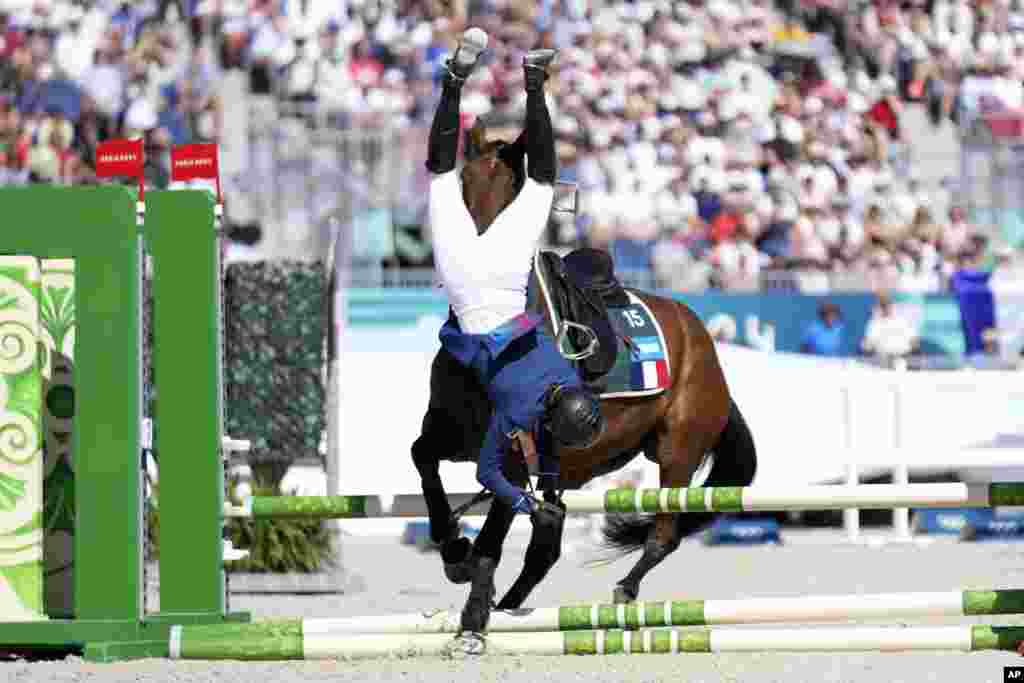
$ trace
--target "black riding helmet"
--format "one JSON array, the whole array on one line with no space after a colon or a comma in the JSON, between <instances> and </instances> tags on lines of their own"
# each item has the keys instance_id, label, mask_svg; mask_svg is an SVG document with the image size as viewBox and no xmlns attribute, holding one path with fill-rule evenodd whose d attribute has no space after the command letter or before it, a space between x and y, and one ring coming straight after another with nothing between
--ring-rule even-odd
<instances>
[{"instance_id":1,"label":"black riding helmet","mask_svg":"<svg viewBox=\"0 0 1024 683\"><path fill-rule=\"evenodd\" d=\"M605 420L600 410L599 401L588 391L580 387L554 385L545 396L546 424L557 442L566 447L580 449L591 447L603 433L605 426Z\"/></svg>"}]
</instances>

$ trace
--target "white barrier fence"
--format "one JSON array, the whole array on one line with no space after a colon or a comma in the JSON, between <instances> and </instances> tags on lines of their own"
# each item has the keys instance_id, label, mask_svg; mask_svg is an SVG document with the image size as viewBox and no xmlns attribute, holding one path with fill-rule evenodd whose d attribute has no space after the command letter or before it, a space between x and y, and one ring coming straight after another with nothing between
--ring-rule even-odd
<instances>
[{"instance_id":1,"label":"white barrier fence","mask_svg":"<svg viewBox=\"0 0 1024 683\"><path fill-rule=\"evenodd\" d=\"M895 472L894 483L905 483L912 475L954 470L966 480L1024 480L1024 453L1006 445L1024 448L1024 388L1016 372L974 370L902 372L788 354L770 354L728 345L718 345L729 386L753 432L758 451L759 466L755 485L841 483L855 485L864 479ZM292 472L285 483L303 494L419 494L419 478L409 459L410 446L417 436L429 396L429 373L441 320L424 319L419 326L362 336L363 332L351 329L337 369L340 392L334 414L338 445L338 485L329 490L320 472ZM450 492L478 490L473 465L444 463L441 471ZM657 467L640 457L621 475L639 486L658 487ZM906 538L910 532L906 511L897 512L895 536ZM860 537L856 511L847 512L847 529L852 540ZM354 527L338 522L354 533L372 533L367 526ZM616 484L605 479L594 487L605 489Z\"/></svg>"}]
</instances>

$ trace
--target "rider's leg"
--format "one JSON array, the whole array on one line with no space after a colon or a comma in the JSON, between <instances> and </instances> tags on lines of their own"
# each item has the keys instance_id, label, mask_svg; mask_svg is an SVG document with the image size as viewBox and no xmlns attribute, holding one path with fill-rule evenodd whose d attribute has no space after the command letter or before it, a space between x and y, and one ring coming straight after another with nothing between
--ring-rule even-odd
<instances>
[{"instance_id":1,"label":"rider's leg","mask_svg":"<svg viewBox=\"0 0 1024 683\"><path fill-rule=\"evenodd\" d=\"M461 88L473 69L480 55L487 46L487 36L479 29L469 29L464 35L454 56L447 62L443 76L441 97L430 129L426 166L431 172L438 175L446 173L455 169L459 144Z\"/></svg>"},{"instance_id":2,"label":"rider's leg","mask_svg":"<svg viewBox=\"0 0 1024 683\"><path fill-rule=\"evenodd\" d=\"M503 241L502 251L512 258L525 258L531 256L548 223L554 198L554 183L557 175L556 156L553 128L544 93L544 83L547 77L546 68L555 56L554 50L535 50L523 58L527 94L525 128L512 147L522 147L527 157L527 178L514 201L500 213L488 230L489 239Z\"/></svg>"},{"instance_id":3,"label":"rider's leg","mask_svg":"<svg viewBox=\"0 0 1024 683\"><path fill-rule=\"evenodd\" d=\"M547 76L546 68L554 58L555 54L554 50L534 50L524 57L525 88L527 93L525 131L526 153L528 161L527 175L535 181L545 185L552 185L556 178L556 158L553 128L545 97L544 86Z\"/></svg>"}]
</instances>

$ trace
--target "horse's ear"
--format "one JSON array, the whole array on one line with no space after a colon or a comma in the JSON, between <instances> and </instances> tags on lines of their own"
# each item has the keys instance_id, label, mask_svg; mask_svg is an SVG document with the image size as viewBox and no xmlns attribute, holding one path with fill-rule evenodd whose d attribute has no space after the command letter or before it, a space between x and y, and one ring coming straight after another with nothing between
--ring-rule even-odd
<instances>
[{"instance_id":1,"label":"horse's ear","mask_svg":"<svg viewBox=\"0 0 1024 683\"><path fill-rule=\"evenodd\" d=\"M485 132L485 128L479 117L469 132L469 140L470 144L466 151L466 155L468 159L475 158L480 155L487 142Z\"/></svg>"}]
</instances>

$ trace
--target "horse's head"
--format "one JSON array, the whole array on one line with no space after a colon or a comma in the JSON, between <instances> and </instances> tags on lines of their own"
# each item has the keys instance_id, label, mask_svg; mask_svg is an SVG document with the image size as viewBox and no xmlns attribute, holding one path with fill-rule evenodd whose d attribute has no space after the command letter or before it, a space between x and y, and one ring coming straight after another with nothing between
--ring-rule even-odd
<instances>
[{"instance_id":1,"label":"horse's head","mask_svg":"<svg viewBox=\"0 0 1024 683\"><path fill-rule=\"evenodd\" d=\"M512 146L501 140L487 141L482 127L478 122L470 132L470 144L467 155L468 159L461 173L463 198L466 206L474 220L479 234L483 234L495 219L515 198L523 183L522 159L516 153L508 153Z\"/></svg>"}]
</instances>

